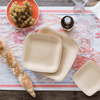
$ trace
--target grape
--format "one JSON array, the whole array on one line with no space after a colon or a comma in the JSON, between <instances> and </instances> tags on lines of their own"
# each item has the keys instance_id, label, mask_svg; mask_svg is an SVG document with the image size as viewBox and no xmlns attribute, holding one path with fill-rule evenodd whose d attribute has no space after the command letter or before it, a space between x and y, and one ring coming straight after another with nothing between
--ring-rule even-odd
<instances>
[{"instance_id":1,"label":"grape","mask_svg":"<svg viewBox=\"0 0 100 100\"><path fill-rule=\"evenodd\" d=\"M15 19L13 19L13 22L16 23L18 21Z\"/></svg>"},{"instance_id":2,"label":"grape","mask_svg":"<svg viewBox=\"0 0 100 100\"><path fill-rule=\"evenodd\" d=\"M25 10L27 7L25 4L24 6Z\"/></svg>"},{"instance_id":3,"label":"grape","mask_svg":"<svg viewBox=\"0 0 100 100\"><path fill-rule=\"evenodd\" d=\"M19 9L15 8L15 12L18 12L18 10Z\"/></svg>"},{"instance_id":4,"label":"grape","mask_svg":"<svg viewBox=\"0 0 100 100\"><path fill-rule=\"evenodd\" d=\"M13 4L15 5L12 5L12 7L17 8L17 5Z\"/></svg>"},{"instance_id":5,"label":"grape","mask_svg":"<svg viewBox=\"0 0 100 100\"><path fill-rule=\"evenodd\" d=\"M28 1L27 5L30 6L30 3Z\"/></svg>"},{"instance_id":6,"label":"grape","mask_svg":"<svg viewBox=\"0 0 100 100\"><path fill-rule=\"evenodd\" d=\"M31 15L30 18L29 16L30 20L32 19Z\"/></svg>"},{"instance_id":7,"label":"grape","mask_svg":"<svg viewBox=\"0 0 100 100\"><path fill-rule=\"evenodd\" d=\"M26 21L23 22L27 25L28 23L27 19Z\"/></svg>"},{"instance_id":8,"label":"grape","mask_svg":"<svg viewBox=\"0 0 100 100\"><path fill-rule=\"evenodd\" d=\"M18 15L21 15L21 12L18 12Z\"/></svg>"},{"instance_id":9,"label":"grape","mask_svg":"<svg viewBox=\"0 0 100 100\"><path fill-rule=\"evenodd\" d=\"M13 13L13 14L16 18L17 14L17 13Z\"/></svg>"},{"instance_id":10,"label":"grape","mask_svg":"<svg viewBox=\"0 0 100 100\"><path fill-rule=\"evenodd\" d=\"M27 16L23 15L23 19L27 18L25 17Z\"/></svg>"},{"instance_id":11,"label":"grape","mask_svg":"<svg viewBox=\"0 0 100 100\"><path fill-rule=\"evenodd\" d=\"M33 7L31 4L30 7Z\"/></svg>"},{"instance_id":12,"label":"grape","mask_svg":"<svg viewBox=\"0 0 100 100\"><path fill-rule=\"evenodd\" d=\"M28 13L27 17L29 18L30 15Z\"/></svg>"},{"instance_id":13,"label":"grape","mask_svg":"<svg viewBox=\"0 0 100 100\"><path fill-rule=\"evenodd\" d=\"M20 10L23 12L26 10L24 8Z\"/></svg>"},{"instance_id":14,"label":"grape","mask_svg":"<svg viewBox=\"0 0 100 100\"><path fill-rule=\"evenodd\" d=\"M28 23L31 25L33 25L33 22L31 21Z\"/></svg>"},{"instance_id":15,"label":"grape","mask_svg":"<svg viewBox=\"0 0 100 100\"><path fill-rule=\"evenodd\" d=\"M11 17L12 21L15 17L13 16Z\"/></svg>"},{"instance_id":16,"label":"grape","mask_svg":"<svg viewBox=\"0 0 100 100\"><path fill-rule=\"evenodd\" d=\"M9 11L10 14L12 11Z\"/></svg>"},{"instance_id":17,"label":"grape","mask_svg":"<svg viewBox=\"0 0 100 100\"><path fill-rule=\"evenodd\" d=\"M15 5L13 2L12 5Z\"/></svg>"},{"instance_id":18,"label":"grape","mask_svg":"<svg viewBox=\"0 0 100 100\"><path fill-rule=\"evenodd\" d=\"M18 18L18 21L21 21L21 18Z\"/></svg>"},{"instance_id":19,"label":"grape","mask_svg":"<svg viewBox=\"0 0 100 100\"><path fill-rule=\"evenodd\" d=\"M34 22L35 21L32 17L31 21Z\"/></svg>"},{"instance_id":20,"label":"grape","mask_svg":"<svg viewBox=\"0 0 100 100\"><path fill-rule=\"evenodd\" d=\"M24 26L21 24L18 25L22 28Z\"/></svg>"},{"instance_id":21,"label":"grape","mask_svg":"<svg viewBox=\"0 0 100 100\"><path fill-rule=\"evenodd\" d=\"M28 23L30 20L30 18L27 18Z\"/></svg>"},{"instance_id":22,"label":"grape","mask_svg":"<svg viewBox=\"0 0 100 100\"><path fill-rule=\"evenodd\" d=\"M32 11L32 7L30 7L29 10Z\"/></svg>"},{"instance_id":23,"label":"grape","mask_svg":"<svg viewBox=\"0 0 100 100\"><path fill-rule=\"evenodd\" d=\"M10 10L13 11L14 11L14 7L11 7Z\"/></svg>"},{"instance_id":24,"label":"grape","mask_svg":"<svg viewBox=\"0 0 100 100\"><path fill-rule=\"evenodd\" d=\"M11 15L8 17L12 18L12 15Z\"/></svg>"},{"instance_id":25,"label":"grape","mask_svg":"<svg viewBox=\"0 0 100 100\"><path fill-rule=\"evenodd\" d=\"M18 5L17 4L17 2L16 0L14 4Z\"/></svg>"},{"instance_id":26,"label":"grape","mask_svg":"<svg viewBox=\"0 0 100 100\"><path fill-rule=\"evenodd\" d=\"M14 12L12 10L11 12L12 16Z\"/></svg>"},{"instance_id":27,"label":"grape","mask_svg":"<svg viewBox=\"0 0 100 100\"><path fill-rule=\"evenodd\" d=\"M27 11L26 13L25 11L25 15L28 15Z\"/></svg>"},{"instance_id":28,"label":"grape","mask_svg":"<svg viewBox=\"0 0 100 100\"><path fill-rule=\"evenodd\" d=\"M25 23L22 23L23 26L25 26Z\"/></svg>"},{"instance_id":29,"label":"grape","mask_svg":"<svg viewBox=\"0 0 100 100\"><path fill-rule=\"evenodd\" d=\"M25 5L29 2L26 0L27 1L23 2L23 5Z\"/></svg>"},{"instance_id":30,"label":"grape","mask_svg":"<svg viewBox=\"0 0 100 100\"><path fill-rule=\"evenodd\" d=\"M25 20L21 20L21 23L25 22L23 21Z\"/></svg>"},{"instance_id":31,"label":"grape","mask_svg":"<svg viewBox=\"0 0 100 100\"><path fill-rule=\"evenodd\" d=\"M21 9L18 9L18 12L21 12Z\"/></svg>"},{"instance_id":32,"label":"grape","mask_svg":"<svg viewBox=\"0 0 100 100\"><path fill-rule=\"evenodd\" d=\"M23 16L21 15L18 17L23 18Z\"/></svg>"}]
</instances>

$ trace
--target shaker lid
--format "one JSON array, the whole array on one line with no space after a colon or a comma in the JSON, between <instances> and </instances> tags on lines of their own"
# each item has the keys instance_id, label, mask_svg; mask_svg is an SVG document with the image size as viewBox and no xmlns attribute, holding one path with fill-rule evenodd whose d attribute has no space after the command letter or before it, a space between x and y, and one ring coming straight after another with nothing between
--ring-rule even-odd
<instances>
[{"instance_id":1,"label":"shaker lid","mask_svg":"<svg viewBox=\"0 0 100 100\"><path fill-rule=\"evenodd\" d=\"M71 22L71 18L70 17L66 17L64 20L65 24L70 24Z\"/></svg>"}]
</instances>

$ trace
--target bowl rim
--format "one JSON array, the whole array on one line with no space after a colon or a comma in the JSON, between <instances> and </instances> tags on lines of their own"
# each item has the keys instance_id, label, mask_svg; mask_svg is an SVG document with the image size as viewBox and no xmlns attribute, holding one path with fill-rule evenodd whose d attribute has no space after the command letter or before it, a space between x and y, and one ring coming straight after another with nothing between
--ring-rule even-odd
<instances>
[{"instance_id":1,"label":"bowl rim","mask_svg":"<svg viewBox=\"0 0 100 100\"><path fill-rule=\"evenodd\" d=\"M7 9L6 11L6 17L12 26L13 26L18 29L26 29L32 27L34 25L35 25L39 18L39 15L40 13L38 4L35 2L35 0L32 1L37 5L38 11L38 16L36 22L31 26L24 28L20 28L13 25L9 20L7 15ZM7 8L8 10L8 7L11 2L12 1L14 0L9 0L11 1L7 4Z\"/></svg>"}]
</instances>

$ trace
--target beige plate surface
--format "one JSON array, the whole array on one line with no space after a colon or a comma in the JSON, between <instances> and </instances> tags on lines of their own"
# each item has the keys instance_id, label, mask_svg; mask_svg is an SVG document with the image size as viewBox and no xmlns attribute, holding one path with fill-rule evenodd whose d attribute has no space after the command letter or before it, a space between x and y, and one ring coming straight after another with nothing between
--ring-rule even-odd
<instances>
[{"instance_id":1,"label":"beige plate surface","mask_svg":"<svg viewBox=\"0 0 100 100\"><path fill-rule=\"evenodd\" d=\"M59 68L56 73L49 74L47 73L41 73L44 75L52 79L59 81L63 80L66 76L72 65L75 59L79 48L78 43L67 35L63 33L57 31L53 29L46 27L42 27L44 28L40 29L38 33L47 34L57 36L61 38L62 40L62 55L60 64Z\"/></svg>"},{"instance_id":2,"label":"beige plate surface","mask_svg":"<svg viewBox=\"0 0 100 100\"><path fill-rule=\"evenodd\" d=\"M100 70L99 66L94 63L93 61L90 61L86 63L74 74L73 79L76 84L86 95L91 96L92 95L100 89Z\"/></svg>"},{"instance_id":3,"label":"beige plate surface","mask_svg":"<svg viewBox=\"0 0 100 100\"><path fill-rule=\"evenodd\" d=\"M44 72L53 73L57 71L59 66L60 61L62 53L62 41L59 37L47 35L48 34L38 34L30 33L25 39L25 40L22 56L22 61L23 67L24 67L31 70L40 72Z\"/></svg>"}]
</instances>

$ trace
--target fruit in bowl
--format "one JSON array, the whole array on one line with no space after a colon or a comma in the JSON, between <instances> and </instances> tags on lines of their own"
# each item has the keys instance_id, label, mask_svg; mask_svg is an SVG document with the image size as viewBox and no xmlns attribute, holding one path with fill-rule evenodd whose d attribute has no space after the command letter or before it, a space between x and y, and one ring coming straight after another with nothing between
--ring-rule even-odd
<instances>
[{"instance_id":1,"label":"fruit in bowl","mask_svg":"<svg viewBox=\"0 0 100 100\"><path fill-rule=\"evenodd\" d=\"M26 1L22 0L21 1L19 0L14 1L16 0L12 0L9 4L7 8L7 17L11 24L17 27L18 28L26 28L33 25L36 21L37 21L39 12L38 11L38 7L36 3L34 2L36 1L30 0L24 0Z\"/></svg>"}]
</instances>

